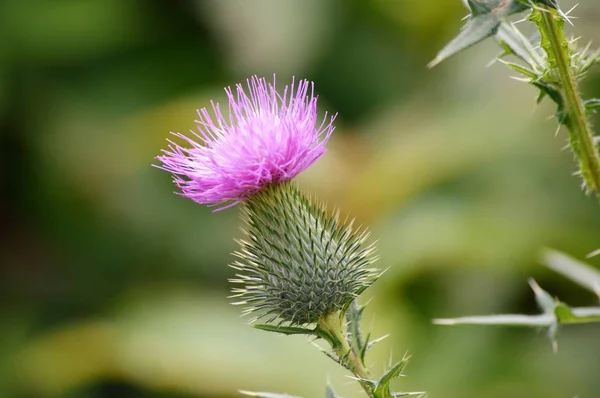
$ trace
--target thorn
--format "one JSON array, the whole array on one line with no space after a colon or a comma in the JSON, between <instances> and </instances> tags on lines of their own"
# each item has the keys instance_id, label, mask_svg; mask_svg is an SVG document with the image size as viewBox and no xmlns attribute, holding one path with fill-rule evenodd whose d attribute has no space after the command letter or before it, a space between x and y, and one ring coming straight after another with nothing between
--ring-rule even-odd
<instances>
[{"instance_id":1,"label":"thorn","mask_svg":"<svg viewBox=\"0 0 600 398\"><path fill-rule=\"evenodd\" d=\"M497 61L504 62L504 61L499 58L494 58L485 65L485 68L489 68L494 65Z\"/></svg>"},{"instance_id":2,"label":"thorn","mask_svg":"<svg viewBox=\"0 0 600 398\"><path fill-rule=\"evenodd\" d=\"M455 324L455 320L448 318L437 318L432 320L432 323L436 325L453 325Z\"/></svg>"},{"instance_id":3,"label":"thorn","mask_svg":"<svg viewBox=\"0 0 600 398\"><path fill-rule=\"evenodd\" d=\"M437 57L427 64L427 66L430 70L431 69L437 65L442 61L442 59L438 57Z\"/></svg>"},{"instance_id":4,"label":"thorn","mask_svg":"<svg viewBox=\"0 0 600 398\"><path fill-rule=\"evenodd\" d=\"M600 284L596 283L595 283L593 287L594 291L594 292L598 297L600 301Z\"/></svg>"},{"instance_id":5,"label":"thorn","mask_svg":"<svg viewBox=\"0 0 600 398\"><path fill-rule=\"evenodd\" d=\"M529 278L528 281L528 283L535 294L543 294L544 292L541 288L533 278Z\"/></svg>"},{"instance_id":6,"label":"thorn","mask_svg":"<svg viewBox=\"0 0 600 398\"><path fill-rule=\"evenodd\" d=\"M596 249L598 250L595 250L591 252L587 255L586 256L587 259L589 259L596 256L600 255L600 249ZM597 136L596 138L598 138Z\"/></svg>"},{"instance_id":7,"label":"thorn","mask_svg":"<svg viewBox=\"0 0 600 398\"><path fill-rule=\"evenodd\" d=\"M567 15L568 15L579 6L579 3L576 3L572 8L565 13ZM572 18L574 18L573 16Z\"/></svg>"}]
</instances>

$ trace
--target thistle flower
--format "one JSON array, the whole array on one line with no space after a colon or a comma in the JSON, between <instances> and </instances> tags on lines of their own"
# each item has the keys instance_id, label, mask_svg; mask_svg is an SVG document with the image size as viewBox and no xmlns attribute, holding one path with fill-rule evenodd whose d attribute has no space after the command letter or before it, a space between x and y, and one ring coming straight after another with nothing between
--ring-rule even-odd
<instances>
[{"instance_id":1,"label":"thistle flower","mask_svg":"<svg viewBox=\"0 0 600 398\"><path fill-rule=\"evenodd\" d=\"M171 141L170 148L157 158L163 164L159 167L172 173L182 195L199 203L217 205L222 209L244 201L242 218L249 241L240 241L241 251L235 254L241 259L232 266L241 272L234 281L244 285L233 292L242 300L238 304L248 304L246 311L255 313L257 318L268 316L268 320L300 325L316 322L339 311L344 311L353 300L376 279L377 272L368 266L374 261L373 247L362 247L367 234L363 232L356 233L302 195L289 180L315 162L325 151L325 145L334 129L332 116L317 124L317 103L312 84L304 80L286 87L281 95L264 79L253 77L247 81L248 92L240 85L225 90L229 101L229 116L223 116L218 104L212 104L214 120L206 109L199 110L199 134L193 133L196 140L179 133L174 135L191 145L187 149Z\"/></svg>"},{"instance_id":2,"label":"thistle flower","mask_svg":"<svg viewBox=\"0 0 600 398\"><path fill-rule=\"evenodd\" d=\"M322 207L311 202L291 183L268 186L244 204L242 217L245 231L248 239L239 241L242 250L234 254L240 259L231 265L240 272L232 282L242 284L243 288L233 288L234 296L241 299L237 304L247 305L245 313L255 313L256 319L266 317L268 322L277 320L292 325L304 325L317 322L337 312L343 314L353 300L377 279L379 272L369 266L376 260L373 245L364 246L364 242L368 235L365 231L356 231L340 222L337 216L331 216Z\"/></svg>"},{"instance_id":3,"label":"thistle flower","mask_svg":"<svg viewBox=\"0 0 600 398\"><path fill-rule=\"evenodd\" d=\"M224 117L219 105L211 102L213 115L205 108L199 109L198 133L192 131L192 137L179 133L172 133L190 146L184 147L169 139L169 150L163 150L163 155L156 157L163 164L158 167L173 174L175 183L183 196L202 204L221 206L216 210L222 210L245 200L269 184L283 182L291 179L315 162L326 151L325 145L334 129L333 122L335 116L328 118L326 113L320 125L317 120L317 100L312 83L302 80L285 87L281 96L276 90L275 85L255 76L247 81L247 92L240 83L233 89L229 87L225 89L228 100L229 115Z\"/></svg>"}]
</instances>

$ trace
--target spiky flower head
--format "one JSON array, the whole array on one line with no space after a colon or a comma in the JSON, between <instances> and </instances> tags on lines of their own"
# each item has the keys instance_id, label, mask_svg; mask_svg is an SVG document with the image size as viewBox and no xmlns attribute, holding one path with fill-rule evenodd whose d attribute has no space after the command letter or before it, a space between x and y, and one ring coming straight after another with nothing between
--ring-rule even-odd
<instances>
[{"instance_id":1,"label":"spiky flower head","mask_svg":"<svg viewBox=\"0 0 600 398\"><path fill-rule=\"evenodd\" d=\"M240 259L231 265L239 272L231 282L240 283L242 287L233 289L234 296L241 300L235 304L246 305L245 313L254 313L255 319L267 317L267 322L276 321L293 325L304 325L316 322L338 311L344 312L354 299L377 279L380 272L370 266L376 259L373 245L365 245L366 231L353 231L351 226L340 222L337 216L328 214L321 205L315 204L298 190L293 183L271 184L244 203L242 215L246 240L240 240L241 250L235 254Z\"/></svg>"},{"instance_id":2,"label":"spiky flower head","mask_svg":"<svg viewBox=\"0 0 600 398\"><path fill-rule=\"evenodd\" d=\"M314 94L313 84L304 79L286 86L281 94L276 91L275 80L272 84L255 76L247 81L247 90L240 84L225 89L228 100L228 115L223 114L218 103L212 103L212 114L205 108L199 109L198 131L189 136L179 133L173 133L188 146L182 146L169 139L169 148L156 158L162 163L159 167L173 174L175 183L181 191L181 195L202 204L215 205L222 209L246 200L267 185L273 183L280 183L291 179L312 164L326 151L325 145L334 129L333 122L335 116L328 118L326 113L320 124L317 115L317 98Z\"/></svg>"}]
</instances>

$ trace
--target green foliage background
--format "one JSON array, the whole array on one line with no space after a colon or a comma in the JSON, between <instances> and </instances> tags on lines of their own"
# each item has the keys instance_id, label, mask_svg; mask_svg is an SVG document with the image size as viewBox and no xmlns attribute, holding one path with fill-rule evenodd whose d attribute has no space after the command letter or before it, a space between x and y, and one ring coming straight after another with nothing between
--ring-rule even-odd
<instances>
[{"instance_id":1,"label":"green foliage background","mask_svg":"<svg viewBox=\"0 0 600 398\"><path fill-rule=\"evenodd\" d=\"M428 390L431 397L600 397L599 325L572 326L561 331L559 353L554 355L544 334L518 329L432 326L430 318L493 313L535 313L535 303L525 279L532 275L544 288L574 306L596 305L594 296L537 265L538 250L548 245L581 258L600 246L600 206L580 192L570 152L564 150L566 132L555 137L551 106L534 108L534 89L513 80L504 66L484 67L498 51L493 41L460 55L430 71L424 66L458 30L465 11L460 1L440 0L4 0L0 5L0 176L2 220L0 232L0 397L34 398L235 397L237 389L280 391L307 397L323 396L328 379L345 398L362 396L339 369L300 336L282 337L251 329L228 300L232 238L239 235L236 208L218 214L174 195L169 175L150 166L169 132L193 129L196 109L223 98L222 88L254 74L276 76L282 85L294 76L314 79L322 108L338 113L337 130L326 155L299 179L301 186L372 228L381 255L380 268L391 268L364 296L373 300L364 316L375 335L393 333L370 357L378 374L392 350L397 358L409 349L413 357L401 390ZM580 5L573 34L600 43L600 4L590 0ZM600 96L600 73L592 74L583 88L590 96Z\"/></svg>"}]
</instances>

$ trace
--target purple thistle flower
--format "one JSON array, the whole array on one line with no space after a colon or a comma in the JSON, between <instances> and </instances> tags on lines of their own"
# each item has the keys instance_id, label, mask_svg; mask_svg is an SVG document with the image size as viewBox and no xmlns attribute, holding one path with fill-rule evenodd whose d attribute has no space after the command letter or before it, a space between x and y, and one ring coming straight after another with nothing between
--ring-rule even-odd
<instances>
[{"instance_id":1,"label":"purple thistle flower","mask_svg":"<svg viewBox=\"0 0 600 398\"><path fill-rule=\"evenodd\" d=\"M218 104L211 102L214 118L205 107L199 110L198 133L192 131L193 137L178 133L171 133L191 146L184 147L169 139L169 148L156 158L163 164L157 167L172 173L181 195L202 204L220 207L216 210L222 210L242 202L269 184L283 182L291 179L315 162L326 150L325 145L335 128L333 124L336 115L328 118L326 113L321 124L317 120L317 98L314 94L314 84L306 80L286 86L281 96L276 90L275 83L267 83L266 79L255 76L247 80L247 93L241 84L236 85L235 91L230 87L225 89L229 104L229 116L224 116Z\"/></svg>"}]
</instances>

